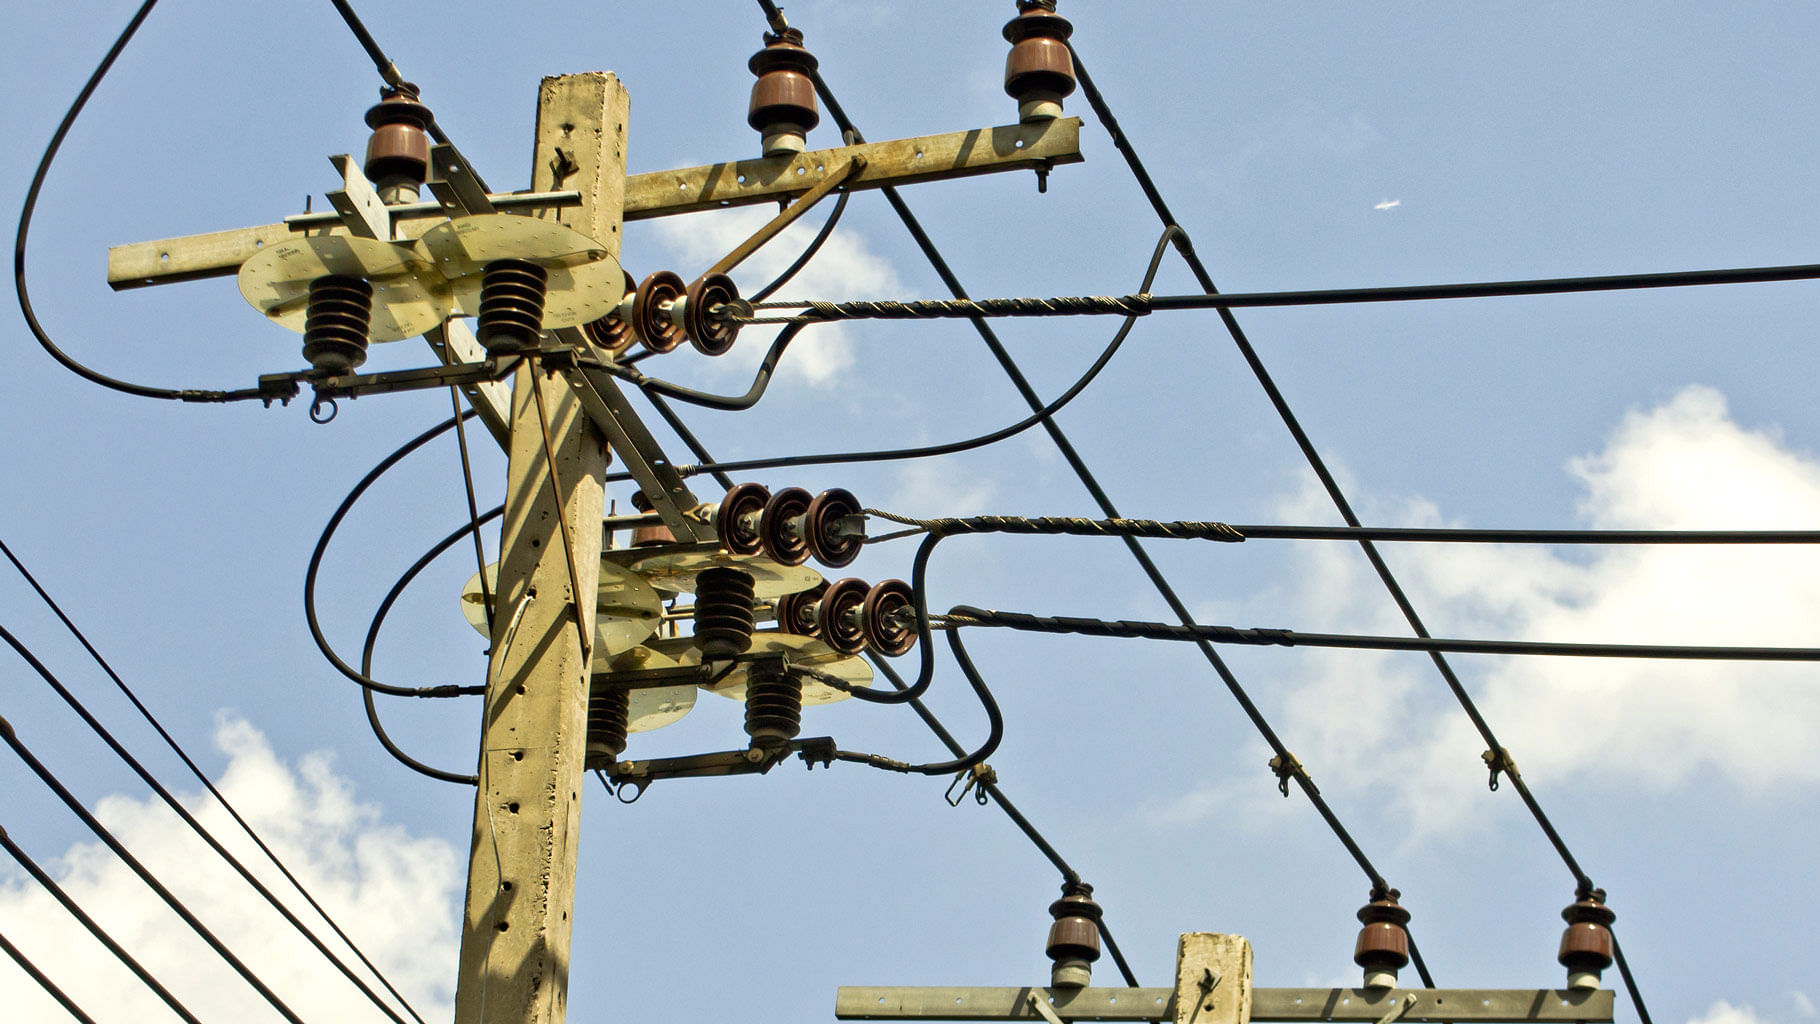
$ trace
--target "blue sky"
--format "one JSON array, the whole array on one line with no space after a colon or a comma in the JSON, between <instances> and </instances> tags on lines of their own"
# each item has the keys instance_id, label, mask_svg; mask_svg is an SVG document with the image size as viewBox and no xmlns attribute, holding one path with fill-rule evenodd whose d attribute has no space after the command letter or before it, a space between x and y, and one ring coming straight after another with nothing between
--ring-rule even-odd
<instances>
[{"instance_id":1,"label":"blue sky","mask_svg":"<svg viewBox=\"0 0 1820 1024\"><path fill-rule=\"evenodd\" d=\"M1812 262L1816 12L1805 5L1110 4L1063 0L1088 66L1223 290L1356 286ZM317 656L301 618L303 567L329 513L370 464L449 412L437 393L360 399L320 427L304 411L138 401L85 384L45 357L16 315L6 320L0 532L184 744L290 856L424 1011L447 1016L472 796L396 766L369 736L356 692ZM1783 283L1661 292L1243 312L1244 329L1367 522L1522 527L1811 527L1820 513L1814 287ZM736 1013L760 1021L829 1019L837 984L1039 984L1055 873L995 809L942 803L945 782L843 767L661 784L629 807L586 792L571 1004L576 1020ZM1805 667L1591 663L1459 657L1454 663L1587 871L1606 889L1653 1016L1664 1024L1800 1024L1820 997L1812 849L1819 801L1820 680ZM103 275L108 245L273 221L338 184L326 156L361 150L376 76L328 3L255 5L165 0L97 93L46 182L28 252L32 299L53 338L104 373L157 385L226 389L299 364L296 337L262 321L224 280L112 294ZM969 645L1007 712L1007 739L992 761L1007 792L1090 883L1143 983L1167 982L1177 932L1223 930L1252 938L1258 985L1345 985L1365 881L1302 797L1279 798L1263 744L1197 654L1167 644L992 634ZM1488 793L1478 740L1425 660L1412 656L1237 649L1231 666L1415 915L1411 927L1443 987L1558 986L1554 950L1573 883L1508 787ZM630 88L633 173L758 154L743 113L763 21L754 3L360 6L369 26L495 188L522 188L539 77L612 69ZM1387 554L1437 635L1812 645L1820 567L1807 552L1395 548ZM1338 520L1213 313L1153 314L1060 422L1125 515L1241 522ZM686 414L721 458L943 442L1020 419L1024 407L968 327L943 323L817 328L794 348L772 393L752 412ZM914 186L904 194L974 296L1118 294L1135 289L1160 226L1083 101L1085 163L1056 169L1042 196L1027 173ZM1006 123L1001 3L861 4L805 0L787 7L844 106L873 141ZM204 857L21 663L12 663L2 714L73 789L187 886L317 1019L371 1013L200 865ZM1260 541L1239 545L1149 544L1201 621L1317 631L1401 631L1358 553L1338 546ZM1120 544L1082 539L983 538L948 541L932 566L930 602L1116 618L1169 618ZM87 843L79 827L10 755L0 759L0 826L117 923L199 1008L250 1021L267 1011ZM1093 514L1091 500L1047 439L1035 433L945 460L756 473L767 486L848 487L867 504L913 514ZM454 443L441 440L400 467L351 516L324 566L325 628L350 651L394 577L466 516ZM0 16L0 190L18 209L43 142L133 7L110 0L71 10L13 7ZM790 295L828 299L942 297L942 287L880 196L863 193ZM382 637L376 671L404 684L480 681L485 659L456 602L473 559L459 548L419 579ZM103 1012L163 1013L7 864L0 864L0 928ZM179 792L197 791L19 579L0 572L0 622L22 638ZM695 276L753 228L751 210L628 225L625 266ZM1114 324L1077 318L996 327L1043 397L1059 394L1095 357ZM942 756L911 713L849 702L810 711L804 732L909 761ZM391 703L383 711L401 744L440 767L471 771L478 707ZM706 697L684 722L634 739L628 757L682 754L739 745L738 706ZM720 361L678 352L644 368L694 387L743 392L765 336L752 330ZM944 651L930 703L960 737L982 735L978 707ZM790 260L821 213L740 271L749 291ZM868 549L853 575L909 576L910 547ZM412 340L375 349L373 368L426 366L427 349ZM499 500L504 459L480 452L482 503ZM0 967L5 999L39 998L11 965ZM1172 256L1153 290L1197 290Z\"/></svg>"}]
</instances>

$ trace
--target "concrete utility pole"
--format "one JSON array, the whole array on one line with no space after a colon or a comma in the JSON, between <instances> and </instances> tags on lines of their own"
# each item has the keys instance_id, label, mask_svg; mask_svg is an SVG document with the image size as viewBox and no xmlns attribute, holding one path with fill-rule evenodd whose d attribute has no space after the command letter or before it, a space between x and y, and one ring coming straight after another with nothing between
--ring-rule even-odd
<instances>
[{"instance_id":1,"label":"concrete utility pole","mask_svg":"<svg viewBox=\"0 0 1820 1024\"><path fill-rule=\"evenodd\" d=\"M564 379L527 366L518 371L513 387L506 500L457 991L456 1024L559 1024L565 1016L589 681L600 557L606 444ZM543 79L539 95L531 187L536 190L576 189L582 197L578 207L544 212L601 244L615 259L620 254L628 99L623 85L609 73L584 73ZM564 490L557 504L545 443L555 454L555 478Z\"/></svg>"}]
</instances>

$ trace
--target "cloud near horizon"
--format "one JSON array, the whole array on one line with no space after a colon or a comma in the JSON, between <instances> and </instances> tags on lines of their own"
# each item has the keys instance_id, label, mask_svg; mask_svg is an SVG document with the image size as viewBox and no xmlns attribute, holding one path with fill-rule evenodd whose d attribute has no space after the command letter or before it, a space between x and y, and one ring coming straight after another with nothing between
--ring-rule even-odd
<instances>
[{"instance_id":1,"label":"cloud near horizon","mask_svg":"<svg viewBox=\"0 0 1820 1024\"><path fill-rule=\"evenodd\" d=\"M1534 657L1456 656L1452 659L1493 729L1526 775L1612 790L1669 791L1704 773L1749 793L1820 782L1820 762L1786 754L1820 745L1820 698L1811 664ZM1386 556L1435 635L1564 641L1812 646L1812 624L1820 619L1820 553L1807 546L1604 546L1567 551L1536 546L1385 545ZM1416 841L1456 832L1489 810L1480 738L1423 655L1309 650L1296 659L1277 726L1297 750L1312 753L1321 785L1385 795ZM1722 393L1691 385L1657 407L1628 412L1598 452L1568 461L1565 469L1583 488L1576 514L1585 527L1603 529L1807 529L1820 519L1820 461L1790 446L1774 428L1747 428L1732 419ZM1337 629L1407 635L1408 629L1363 558L1350 546L1305 545L1291 596L1299 620ZM1153 824L1179 824L1215 813L1233 797L1229 791L1209 786L1150 808ZM1427 526L1453 525L1431 501L1364 501L1367 521ZM1332 515L1324 495L1312 487L1288 498L1279 511L1286 522L1318 521Z\"/></svg>"},{"instance_id":2,"label":"cloud near horizon","mask_svg":"<svg viewBox=\"0 0 1820 1024\"><path fill-rule=\"evenodd\" d=\"M454 850L440 839L416 837L383 821L376 805L360 803L326 752L307 755L291 766L278 759L263 734L241 718L220 714L214 742L230 761L217 786L348 934L428 1020L451 1016L458 933L455 904L464 876ZM309 1020L382 1021L386 1018L159 801L115 795L100 799L94 811L103 824L299 1016ZM76 844L58 856L33 855L66 892L198 1018L206 1020L265 1021L281 1018L114 855L98 842ZM86 1012L100 1020L168 1019L171 1011L25 873L9 862L0 871L0 929ZM355 970L364 970L217 806L201 793L178 794L180 801L225 845ZM62 1020L68 1016L22 970L0 969L0 1000L13 1020Z\"/></svg>"}]
</instances>

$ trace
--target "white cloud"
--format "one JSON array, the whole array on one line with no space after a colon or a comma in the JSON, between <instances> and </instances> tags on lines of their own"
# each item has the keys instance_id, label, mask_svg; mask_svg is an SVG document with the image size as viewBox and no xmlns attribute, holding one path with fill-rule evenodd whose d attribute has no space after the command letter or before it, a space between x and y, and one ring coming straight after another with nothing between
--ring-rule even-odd
<instances>
[{"instance_id":1,"label":"white cloud","mask_svg":"<svg viewBox=\"0 0 1820 1024\"><path fill-rule=\"evenodd\" d=\"M1786 754L1820 744L1820 698L1812 665L1574 658L1453 656L1452 661L1498 736L1527 775L1613 790L1638 786L1665 792L1704 772L1749 792L1820 781L1820 763ZM1475 545L1383 545L1386 555L1434 635L1570 641L1807 646L1820 611L1820 553L1808 547L1595 547L1563 554L1549 548ZM1416 838L1452 831L1489 807L1480 738L1423 655L1308 650L1291 662L1297 675L1278 726L1324 785L1387 795ZM1820 462L1787 446L1773 429L1748 429L1731 420L1722 394L1690 386L1659 407L1628 414L1599 452L1569 461L1567 470L1585 489L1576 511L1593 528L1794 528L1820 522ZM1290 598L1294 621L1278 623L1312 631L1407 633L1408 628L1357 550L1341 544L1304 545ZM1437 507L1421 500L1365 503L1367 522L1446 525ZM1312 490L1293 496L1280 511L1285 522L1325 521L1332 514L1322 495Z\"/></svg>"},{"instance_id":2,"label":"white cloud","mask_svg":"<svg viewBox=\"0 0 1820 1024\"><path fill-rule=\"evenodd\" d=\"M1790 995L1799 1015L1805 1018L1811 1018L1816 1016L1816 1006L1805 992L1798 990L1791 990Z\"/></svg>"},{"instance_id":3,"label":"white cloud","mask_svg":"<svg viewBox=\"0 0 1820 1024\"><path fill-rule=\"evenodd\" d=\"M1761 1016L1750 1006L1735 1006L1724 1000L1720 1000L1713 1003L1704 1014L1691 1020L1689 1024L1769 1024L1768 1019Z\"/></svg>"},{"instance_id":4,"label":"white cloud","mask_svg":"<svg viewBox=\"0 0 1820 1024\"><path fill-rule=\"evenodd\" d=\"M906 463L898 470L898 484L887 507L892 511L915 516L968 516L986 513L995 493L994 480L990 477L968 474L950 460L919 460Z\"/></svg>"},{"instance_id":5,"label":"white cloud","mask_svg":"<svg viewBox=\"0 0 1820 1024\"><path fill-rule=\"evenodd\" d=\"M1374 205L1374 210L1382 211L1392 209L1401 205L1401 199L1386 199Z\"/></svg>"},{"instance_id":6,"label":"white cloud","mask_svg":"<svg viewBox=\"0 0 1820 1024\"><path fill-rule=\"evenodd\" d=\"M377 807L360 803L325 753L309 754L292 767L278 759L260 732L239 718L222 716L215 743L231 760L218 786L342 927L427 1019L450 1016L458 935L455 908L462 874L454 851L439 839L416 838L382 821ZM94 808L106 827L303 1019L367 1021L386 1019L160 802L111 795ZM205 1020L276 1021L276 1012L228 967L103 845L85 842L56 857L36 858L69 894L193 1013ZM87 1011L99 1019L168 1018L169 1010L22 871L0 872L0 930ZM286 903L356 970L362 969L286 884L212 801L195 794L179 797L213 834ZM67 1016L28 977L10 968L0 972L0 1002L15 1020L60 1020Z\"/></svg>"},{"instance_id":7,"label":"white cloud","mask_svg":"<svg viewBox=\"0 0 1820 1024\"><path fill-rule=\"evenodd\" d=\"M812 261L775 298L807 298L841 300L901 297L902 289L890 263L873 254L859 235L838 226ZM662 219L655 229L661 242L670 250L680 268L704 268L719 260L771 218L776 209L767 206L708 212ZM839 324L809 327L793 341L778 370L779 379L796 378L818 386L831 386L852 363L852 328ZM824 205L798 221L744 262L734 273L745 291L764 286L792 263L820 229L819 217L831 210L832 197ZM750 377L776 335L776 329L746 328L731 351L711 363L715 378ZM660 361L644 367L655 374ZM687 269L679 271L688 279L693 273Z\"/></svg>"}]
</instances>

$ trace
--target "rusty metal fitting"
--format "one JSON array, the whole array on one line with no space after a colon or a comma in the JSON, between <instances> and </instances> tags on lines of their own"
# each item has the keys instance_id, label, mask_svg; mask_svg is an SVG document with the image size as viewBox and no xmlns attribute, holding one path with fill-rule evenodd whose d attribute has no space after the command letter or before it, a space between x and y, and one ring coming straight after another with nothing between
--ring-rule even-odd
<instances>
[{"instance_id":1,"label":"rusty metal fitting","mask_svg":"<svg viewBox=\"0 0 1820 1024\"><path fill-rule=\"evenodd\" d=\"M1561 915L1567 924L1560 943L1557 961L1568 970L1568 985L1570 989L1595 990L1600 987L1602 971L1614 962L1614 939L1608 926L1615 921L1615 912L1604 905L1605 895L1604 889L1583 887L1576 892L1577 901L1564 909Z\"/></svg>"},{"instance_id":2,"label":"rusty metal fitting","mask_svg":"<svg viewBox=\"0 0 1820 1024\"><path fill-rule=\"evenodd\" d=\"M434 119L430 109L420 102L417 86L403 82L399 87L382 87L380 102L366 111L365 122L373 130L368 142L363 170L379 191L384 202L394 204L416 201L427 176L430 146L427 129Z\"/></svg>"},{"instance_id":3,"label":"rusty metal fitting","mask_svg":"<svg viewBox=\"0 0 1820 1024\"><path fill-rule=\"evenodd\" d=\"M1406 926L1412 915L1398 904L1399 890L1392 889L1374 890L1370 902L1357 912L1357 918L1363 925L1355 942L1354 962L1364 970L1364 988L1393 988L1397 982L1397 972L1409 963L1409 941Z\"/></svg>"},{"instance_id":4,"label":"rusty metal fitting","mask_svg":"<svg viewBox=\"0 0 1820 1024\"><path fill-rule=\"evenodd\" d=\"M635 548L670 545L677 543L674 535L669 526L659 524L637 527L632 532L631 546Z\"/></svg>"},{"instance_id":5,"label":"rusty metal fitting","mask_svg":"<svg viewBox=\"0 0 1820 1024\"><path fill-rule=\"evenodd\" d=\"M763 155L769 157L799 153L806 149L806 134L820 122L812 74L818 66L818 60L802 46L803 36L799 29L787 28L780 33L765 33L765 48L751 57L747 66L757 78L751 93L747 124L761 133Z\"/></svg>"},{"instance_id":6,"label":"rusty metal fitting","mask_svg":"<svg viewBox=\"0 0 1820 1024\"><path fill-rule=\"evenodd\" d=\"M1073 879L1062 884L1063 896L1048 907L1054 921L1047 936L1046 953L1053 962L1051 987L1073 989L1086 987L1091 979L1091 963L1100 957L1098 924L1103 914L1102 908L1091 899L1092 886Z\"/></svg>"},{"instance_id":7,"label":"rusty metal fitting","mask_svg":"<svg viewBox=\"0 0 1820 1024\"><path fill-rule=\"evenodd\" d=\"M1042 0L1018 0L1019 15L1004 26L1003 36L1013 46L1006 60L1004 90L1018 102L1020 121L1026 123L1052 120L1062 115L1064 97L1072 93L1076 85L1071 55L1065 42L1072 33L1072 23L1054 12L1055 3Z\"/></svg>"}]
</instances>

